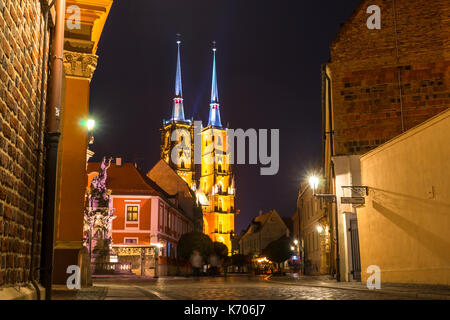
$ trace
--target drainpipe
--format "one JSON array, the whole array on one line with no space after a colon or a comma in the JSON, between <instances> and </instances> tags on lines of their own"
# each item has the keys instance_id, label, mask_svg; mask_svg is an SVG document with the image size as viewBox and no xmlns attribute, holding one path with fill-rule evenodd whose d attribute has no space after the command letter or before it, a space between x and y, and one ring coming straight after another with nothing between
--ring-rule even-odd
<instances>
[{"instance_id":1,"label":"drainpipe","mask_svg":"<svg viewBox=\"0 0 450 320\"><path fill-rule=\"evenodd\" d=\"M328 102L329 132L325 132L325 134L328 133L330 138L330 156L332 157L334 154L334 146L333 135L334 133L333 128L332 115L331 84L331 80L326 71L326 63L322 68L322 72L325 78L325 83L327 84ZM335 223L334 227L336 236L336 240L335 244L336 248L336 279L339 283L341 281L340 276L340 263L339 244L338 221L337 199L336 197L335 210ZM330 163L331 174L334 178L335 174L335 170L333 162Z\"/></svg>"},{"instance_id":2,"label":"drainpipe","mask_svg":"<svg viewBox=\"0 0 450 320\"><path fill-rule=\"evenodd\" d=\"M48 18L50 10L54 4L54 0L49 6L45 3L41 3L41 10L43 11L44 19L44 28L41 34L43 33L43 42L42 55L41 68L40 91L39 122L39 130L38 145L35 151L37 155L36 160L36 172L34 194L34 200L32 234L30 260L29 280L35 289L36 290L37 300L41 300L40 290L36 278L35 280L36 271L40 268L36 268L34 259L36 247L37 235L37 221L39 201L39 195L40 169L42 163L43 151L43 146L41 141L43 140L43 130L44 108L44 101L45 97L44 95L46 75L47 61L46 50L47 52L48 30Z\"/></svg>"},{"instance_id":3,"label":"drainpipe","mask_svg":"<svg viewBox=\"0 0 450 320\"><path fill-rule=\"evenodd\" d=\"M41 279L46 291L46 299L51 300L51 293L53 277L54 236L55 224L56 194L57 170L57 155L60 133L58 130L59 115L61 108L63 69L64 24L65 20L65 0L55 0L56 18L55 29L53 34L51 64L51 75L49 83L49 94L46 123L47 129L45 140L46 145L47 159L45 171L46 181L45 185L43 225L42 232L43 238L42 242L41 263Z\"/></svg>"},{"instance_id":4,"label":"drainpipe","mask_svg":"<svg viewBox=\"0 0 450 320\"><path fill-rule=\"evenodd\" d=\"M339 238L338 219L338 207L337 198L336 196L335 211L335 223L336 243L336 278L337 282L341 282L340 271L340 254L339 249L340 251L339 244ZM332 171L332 175L335 176L335 170L334 163L332 163L331 167Z\"/></svg>"}]
</instances>

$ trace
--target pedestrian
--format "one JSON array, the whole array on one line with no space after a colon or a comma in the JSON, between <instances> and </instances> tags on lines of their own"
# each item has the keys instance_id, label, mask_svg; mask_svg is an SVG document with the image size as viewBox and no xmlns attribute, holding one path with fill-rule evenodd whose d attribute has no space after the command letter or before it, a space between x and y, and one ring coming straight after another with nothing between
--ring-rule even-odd
<instances>
[{"instance_id":1,"label":"pedestrian","mask_svg":"<svg viewBox=\"0 0 450 320\"><path fill-rule=\"evenodd\" d=\"M202 258L199 252L200 251L194 250L193 254L191 256L190 260L193 272L193 275L197 280L200 274L200 269L202 265Z\"/></svg>"},{"instance_id":2,"label":"pedestrian","mask_svg":"<svg viewBox=\"0 0 450 320\"><path fill-rule=\"evenodd\" d=\"M212 276L216 276L218 273L219 258L214 252L210 257L210 273Z\"/></svg>"}]
</instances>

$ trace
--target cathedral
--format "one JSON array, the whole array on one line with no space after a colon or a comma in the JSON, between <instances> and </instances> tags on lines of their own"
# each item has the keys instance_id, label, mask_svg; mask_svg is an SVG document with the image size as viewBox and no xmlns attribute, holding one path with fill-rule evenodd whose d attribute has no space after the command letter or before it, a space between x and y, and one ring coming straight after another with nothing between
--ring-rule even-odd
<instances>
[{"instance_id":1,"label":"cathedral","mask_svg":"<svg viewBox=\"0 0 450 320\"><path fill-rule=\"evenodd\" d=\"M177 40L177 61L175 87L175 95L173 99L173 105L171 119L163 121L161 132L161 158L168 163L196 194L198 201L202 205L203 219L203 232L214 241L223 242L228 248L229 253L231 253L231 238L235 231L235 188L234 177L227 150L227 141L226 128L222 124L220 114L216 67L216 49L214 45L213 50L212 83L208 124L205 128L200 122L186 119L184 112L181 75L180 40ZM201 172L196 172L195 153L196 148L201 151ZM200 123L200 129L194 126ZM197 131L201 137L195 137ZM201 149L197 144L201 144Z\"/></svg>"}]
</instances>

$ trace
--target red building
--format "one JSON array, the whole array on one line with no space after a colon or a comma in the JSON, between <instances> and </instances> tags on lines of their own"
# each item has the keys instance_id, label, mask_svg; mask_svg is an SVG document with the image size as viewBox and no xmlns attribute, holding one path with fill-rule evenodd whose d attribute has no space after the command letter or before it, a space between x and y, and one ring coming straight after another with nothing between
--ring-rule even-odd
<instances>
[{"instance_id":1,"label":"red building","mask_svg":"<svg viewBox=\"0 0 450 320\"><path fill-rule=\"evenodd\" d=\"M122 163L122 158L117 158L115 163L112 163L107 172L106 186L111 192L112 207L115 209L114 213L116 217L113 221L111 230L113 245L127 245L131 247L154 245L158 243L162 244L159 260L159 275L166 275L172 273L170 266L175 264L177 242L181 235L193 230L193 217L185 213L178 204L178 199L176 195L169 195L151 179L144 175L132 163ZM88 170L89 182L98 174L100 163L88 163Z\"/></svg>"}]
</instances>

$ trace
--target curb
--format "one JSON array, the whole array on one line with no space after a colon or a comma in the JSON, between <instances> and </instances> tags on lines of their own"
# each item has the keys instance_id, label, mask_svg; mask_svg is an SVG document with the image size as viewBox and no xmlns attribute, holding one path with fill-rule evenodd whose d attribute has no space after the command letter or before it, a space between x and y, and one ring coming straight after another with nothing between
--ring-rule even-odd
<instances>
[{"instance_id":1,"label":"curb","mask_svg":"<svg viewBox=\"0 0 450 320\"><path fill-rule=\"evenodd\" d=\"M438 300L450 300L450 296L448 295L428 293L413 293L404 291L388 290L374 290L355 288L341 287L329 285L309 284L303 284L292 282L286 282L273 280L271 275L263 280L284 284L300 286L311 287L326 288L340 290L348 290L353 291L368 292L376 294L392 294L400 296L410 297L419 299Z\"/></svg>"}]
</instances>

